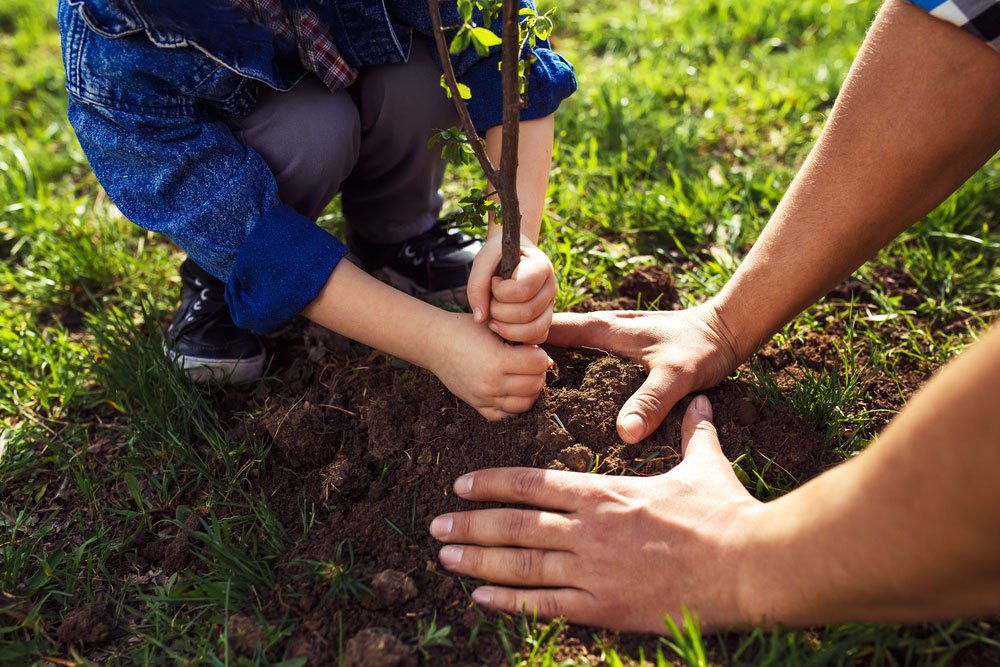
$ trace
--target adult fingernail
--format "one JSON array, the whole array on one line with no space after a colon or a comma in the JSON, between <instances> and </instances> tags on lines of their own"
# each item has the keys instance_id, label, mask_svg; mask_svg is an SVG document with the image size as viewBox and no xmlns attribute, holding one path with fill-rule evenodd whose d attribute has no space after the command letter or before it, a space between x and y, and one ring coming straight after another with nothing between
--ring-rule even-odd
<instances>
[{"instance_id":1,"label":"adult fingernail","mask_svg":"<svg viewBox=\"0 0 1000 667\"><path fill-rule=\"evenodd\" d=\"M473 484L473 475L469 474L470 475L464 475L456 480L453 487L456 494L462 496L466 495L471 492Z\"/></svg>"},{"instance_id":2,"label":"adult fingernail","mask_svg":"<svg viewBox=\"0 0 1000 667\"><path fill-rule=\"evenodd\" d=\"M484 318L482 308L476 307L473 312L474 316L474 320L478 323L483 322Z\"/></svg>"},{"instance_id":3,"label":"adult fingernail","mask_svg":"<svg viewBox=\"0 0 1000 667\"><path fill-rule=\"evenodd\" d=\"M439 558L442 564L447 567L454 567L459 565L462 559L463 552L463 548L458 546L447 546L442 548L439 554Z\"/></svg>"},{"instance_id":4,"label":"adult fingernail","mask_svg":"<svg viewBox=\"0 0 1000 667\"><path fill-rule=\"evenodd\" d=\"M638 413L630 413L624 416L621 422L622 429L633 438L639 438L643 436L645 432L645 421Z\"/></svg>"},{"instance_id":5,"label":"adult fingernail","mask_svg":"<svg viewBox=\"0 0 1000 667\"><path fill-rule=\"evenodd\" d=\"M704 418L711 420L713 417L713 412L711 404L708 398L703 395L699 395L694 400L694 405L696 412Z\"/></svg>"},{"instance_id":6,"label":"adult fingernail","mask_svg":"<svg viewBox=\"0 0 1000 667\"><path fill-rule=\"evenodd\" d=\"M448 536L451 532L453 528L453 518L446 515L444 516L440 516L435 518L430 525L429 530L432 536L439 539Z\"/></svg>"},{"instance_id":7,"label":"adult fingernail","mask_svg":"<svg viewBox=\"0 0 1000 667\"><path fill-rule=\"evenodd\" d=\"M472 600L477 604L484 606L491 606L494 598L492 592L482 589L475 589L472 594Z\"/></svg>"}]
</instances>

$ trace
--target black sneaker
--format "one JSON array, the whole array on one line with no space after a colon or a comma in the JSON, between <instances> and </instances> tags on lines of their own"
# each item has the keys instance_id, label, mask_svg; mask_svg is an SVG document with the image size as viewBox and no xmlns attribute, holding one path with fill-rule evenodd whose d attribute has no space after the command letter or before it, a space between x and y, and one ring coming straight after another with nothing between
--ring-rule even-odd
<instances>
[{"instance_id":1,"label":"black sneaker","mask_svg":"<svg viewBox=\"0 0 1000 667\"><path fill-rule=\"evenodd\" d=\"M413 296L437 305L449 304L468 308L466 288L473 261L482 246L481 241L457 229L449 229L446 220L439 220L430 230L400 243L392 244L378 244L366 241L355 235L349 241L354 255L361 261L362 268L383 281Z\"/></svg>"},{"instance_id":2,"label":"black sneaker","mask_svg":"<svg viewBox=\"0 0 1000 667\"><path fill-rule=\"evenodd\" d=\"M224 297L225 284L206 272L190 259L185 259L180 268L181 286L181 306L168 330L164 347L167 354L195 382L218 380L231 383L247 382L260 378L263 372L266 355L261 339L250 331L241 329L234 324Z\"/></svg>"}]
</instances>

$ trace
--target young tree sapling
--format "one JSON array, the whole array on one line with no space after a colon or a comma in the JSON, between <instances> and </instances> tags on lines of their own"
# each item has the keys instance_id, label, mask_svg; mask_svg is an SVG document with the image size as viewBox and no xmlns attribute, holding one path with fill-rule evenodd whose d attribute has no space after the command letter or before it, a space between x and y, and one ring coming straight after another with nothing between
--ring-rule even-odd
<instances>
[{"instance_id":1,"label":"young tree sapling","mask_svg":"<svg viewBox=\"0 0 1000 667\"><path fill-rule=\"evenodd\" d=\"M471 152L477 160L499 199L499 210L486 201L481 191L475 191L461 203L478 215L493 211L497 222L502 223L502 252L499 274L504 279L510 278L520 259L520 214L517 186L519 123L523 100L528 62L520 58L525 46L532 47L538 39L546 39L551 31L551 20L548 14L540 15L530 8L521 9L519 0L459 0L457 6L462 23L456 26L443 27L439 5L442 0L428 0L435 41L443 69L442 84L454 102L460 120L461 132L450 130L443 132L435 138L445 142L445 153L463 160ZM501 48L501 79L503 102L501 153L499 168L494 165L485 150L485 143L476 131L464 101L472 96L469 88L458 82L449 56L471 46L482 55L488 54L490 48L499 44ZM498 12L502 12L502 36L498 37L490 29L477 25L473 20L473 8L479 9L484 23L490 25ZM447 29L457 29L450 49L444 37ZM454 142L461 142L461 148L454 148Z\"/></svg>"}]
</instances>

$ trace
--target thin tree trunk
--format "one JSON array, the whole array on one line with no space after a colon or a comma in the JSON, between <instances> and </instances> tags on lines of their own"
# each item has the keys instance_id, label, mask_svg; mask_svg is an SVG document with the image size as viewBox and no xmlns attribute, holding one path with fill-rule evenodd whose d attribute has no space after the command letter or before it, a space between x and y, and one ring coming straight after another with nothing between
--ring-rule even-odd
<instances>
[{"instance_id":1,"label":"thin tree trunk","mask_svg":"<svg viewBox=\"0 0 1000 667\"><path fill-rule=\"evenodd\" d=\"M438 53L442 64L444 77L459 117L461 126L485 175L497 192L502 220L502 253L499 275L505 279L510 278L520 259L520 215L517 186L519 119L522 102L520 94L519 65L520 51L518 18L520 6L519 0L503 0L501 73L503 101L502 151L499 169L494 166L485 150L485 144L476 131L465 103L461 98L442 24L439 4L441 0L428 0L428 6Z\"/></svg>"},{"instance_id":2,"label":"thin tree trunk","mask_svg":"<svg viewBox=\"0 0 1000 667\"><path fill-rule=\"evenodd\" d=\"M520 0L503 0L502 63L501 67L503 102L502 148L500 170L496 179L502 183L494 183L498 191L502 218L502 256L499 274L504 279L510 278L520 259L520 237L521 217L517 192L519 121L522 104L520 93L519 63L520 55L519 26L518 16L520 7Z\"/></svg>"}]
</instances>

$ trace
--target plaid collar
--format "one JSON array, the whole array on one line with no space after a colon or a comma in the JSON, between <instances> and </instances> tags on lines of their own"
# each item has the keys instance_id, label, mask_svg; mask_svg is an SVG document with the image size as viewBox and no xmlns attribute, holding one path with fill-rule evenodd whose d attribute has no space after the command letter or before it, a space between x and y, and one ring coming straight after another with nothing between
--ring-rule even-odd
<instances>
[{"instance_id":1,"label":"plaid collar","mask_svg":"<svg viewBox=\"0 0 1000 667\"><path fill-rule=\"evenodd\" d=\"M230 0L234 7L282 39L294 40L299 49L299 56L306 69L316 74L330 90L338 90L351 84L357 76L357 69L350 67L341 55L334 43L329 25L323 21L309 2L290 3L292 7L286 7L282 0Z\"/></svg>"}]
</instances>

